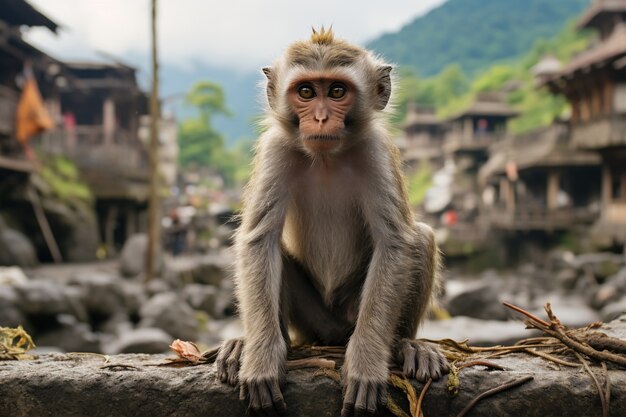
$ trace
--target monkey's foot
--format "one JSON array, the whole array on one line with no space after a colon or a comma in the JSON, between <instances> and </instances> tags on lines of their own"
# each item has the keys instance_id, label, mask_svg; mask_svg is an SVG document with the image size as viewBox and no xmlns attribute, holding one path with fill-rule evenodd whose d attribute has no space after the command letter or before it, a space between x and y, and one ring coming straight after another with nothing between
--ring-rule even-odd
<instances>
[{"instance_id":1,"label":"monkey's foot","mask_svg":"<svg viewBox=\"0 0 626 417\"><path fill-rule=\"evenodd\" d=\"M422 340L409 339L405 338L398 343L396 356L397 364L402 368L404 376L408 378L415 378L421 382L425 382L430 378L436 381L444 374L449 373L449 367L447 359L440 351L436 345Z\"/></svg>"},{"instance_id":2,"label":"monkey's foot","mask_svg":"<svg viewBox=\"0 0 626 417\"><path fill-rule=\"evenodd\" d=\"M377 410L386 405L387 399L387 381L380 381L380 382L361 380L352 378L348 378L345 388L345 392L341 417L364 416L372 416L376 414Z\"/></svg>"},{"instance_id":3,"label":"monkey's foot","mask_svg":"<svg viewBox=\"0 0 626 417\"><path fill-rule=\"evenodd\" d=\"M286 404L283 397L279 382L281 378L278 377L274 378L270 378L254 379L240 382L240 400L248 403L248 414L265 416L284 415L286 412Z\"/></svg>"},{"instance_id":4,"label":"monkey's foot","mask_svg":"<svg viewBox=\"0 0 626 417\"><path fill-rule=\"evenodd\" d=\"M242 338L225 340L219 350L216 362L217 377L221 382L226 383L232 386L236 386L239 379L239 371L242 351L244 342Z\"/></svg>"}]
</instances>

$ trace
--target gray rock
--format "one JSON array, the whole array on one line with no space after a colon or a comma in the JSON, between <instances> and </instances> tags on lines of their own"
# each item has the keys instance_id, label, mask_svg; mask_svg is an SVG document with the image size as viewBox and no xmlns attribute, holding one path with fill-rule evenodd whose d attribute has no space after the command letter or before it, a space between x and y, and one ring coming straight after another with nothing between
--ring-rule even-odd
<instances>
[{"instance_id":1,"label":"gray rock","mask_svg":"<svg viewBox=\"0 0 626 417\"><path fill-rule=\"evenodd\" d=\"M507 311L502 305L498 293L491 282L476 282L467 285L465 289L456 295L452 295L448 298L446 306L449 313L454 316L464 316L487 320L507 320Z\"/></svg>"},{"instance_id":2,"label":"gray rock","mask_svg":"<svg viewBox=\"0 0 626 417\"><path fill-rule=\"evenodd\" d=\"M190 341L196 340L198 336L198 324L195 313L191 307L177 294L172 292L168 292L155 295L145 304L140 308L140 318L139 327L155 327L163 330L175 338Z\"/></svg>"},{"instance_id":3,"label":"gray rock","mask_svg":"<svg viewBox=\"0 0 626 417\"><path fill-rule=\"evenodd\" d=\"M196 268L192 272L192 277L194 282L207 285L220 286L222 282L228 275L228 270L233 261L230 256L220 255L208 255L201 258Z\"/></svg>"},{"instance_id":4,"label":"gray rock","mask_svg":"<svg viewBox=\"0 0 626 417\"><path fill-rule=\"evenodd\" d=\"M0 265L27 267L32 267L37 265L38 261L34 247L28 238L20 232L5 225L3 220L0 217Z\"/></svg>"},{"instance_id":5,"label":"gray rock","mask_svg":"<svg viewBox=\"0 0 626 417\"><path fill-rule=\"evenodd\" d=\"M621 299L610 303L604 306L600 312L600 316L602 321L607 322L614 320L626 313L626 296L623 295Z\"/></svg>"},{"instance_id":6,"label":"gray rock","mask_svg":"<svg viewBox=\"0 0 626 417\"><path fill-rule=\"evenodd\" d=\"M162 330L157 328L140 328L131 330L120 335L120 337L114 341L105 345L103 350L107 354L134 353L162 353L169 350L169 346L173 341L173 337Z\"/></svg>"},{"instance_id":7,"label":"gray rock","mask_svg":"<svg viewBox=\"0 0 626 417\"><path fill-rule=\"evenodd\" d=\"M218 291L216 287L207 285L197 284L190 284L184 287L184 296L186 300L193 309L203 311L209 314L210 316L215 317L216 313L216 302Z\"/></svg>"},{"instance_id":8,"label":"gray rock","mask_svg":"<svg viewBox=\"0 0 626 417\"><path fill-rule=\"evenodd\" d=\"M19 298L16 291L13 287L6 285L0 285L0 326L5 327L16 327L20 325L24 327L28 327L26 316L22 312L19 306Z\"/></svg>"},{"instance_id":9,"label":"gray rock","mask_svg":"<svg viewBox=\"0 0 626 417\"><path fill-rule=\"evenodd\" d=\"M59 314L69 314L75 316L81 321L87 321L87 313L83 301L83 295L80 289L64 286L53 282L41 281L30 281L15 287L20 300L19 305L23 312L30 315L48 315L53 316Z\"/></svg>"},{"instance_id":10,"label":"gray rock","mask_svg":"<svg viewBox=\"0 0 626 417\"><path fill-rule=\"evenodd\" d=\"M123 247L120 257L120 272L126 277L134 277L144 272L145 266L145 259L148 241L148 238L146 234L135 234L127 239ZM162 251L157 249L157 254L154 261L155 263L155 271L160 271L162 264Z\"/></svg>"},{"instance_id":11,"label":"gray rock","mask_svg":"<svg viewBox=\"0 0 626 417\"><path fill-rule=\"evenodd\" d=\"M117 313L120 309L125 310L125 294L121 284L122 280L120 278L110 274L98 272L87 274L83 274L73 277L70 283L81 288L84 294L84 304L90 314L94 315L107 317Z\"/></svg>"},{"instance_id":12,"label":"gray rock","mask_svg":"<svg viewBox=\"0 0 626 417\"><path fill-rule=\"evenodd\" d=\"M246 405L239 400L239 390L218 382L214 365L192 366L178 368L153 366L167 361L164 355L113 355L105 367L99 357L72 357L60 354L49 354L32 361L0 361L0 415L13 417L48 416L76 417L80 416L107 417L113 415L143 417L154 416L203 416L238 417L246 415ZM460 389L457 395L449 394L447 377L432 383L424 398L423 415L444 417L455 416L481 393L508 382L529 376L533 377L533 381L479 401L469 414L474 417L513 416L537 417L552 416L594 416L601 412L597 389L588 374L576 368L557 367L541 358L520 354L513 354L489 360L503 367L504 371L489 371L482 367L465 368L459 374ZM308 417L336 417L341 413L342 391L340 383L314 369L288 371L283 393L287 406L287 416ZM611 385L609 417L621 417L626 414L626 372L610 366L608 372ZM393 400L406 414L410 414L406 394L389 385L389 392ZM626 321L612 323L604 329L607 333L626 337ZM417 393L421 392L423 385L414 381L412 385ZM385 409L380 415L387 417L393 415ZM601 373L598 365L593 365L594 372Z\"/></svg>"},{"instance_id":13,"label":"gray rock","mask_svg":"<svg viewBox=\"0 0 626 417\"><path fill-rule=\"evenodd\" d=\"M148 298L144 284L139 282L125 281L120 284L124 301L123 302L127 314L132 315L138 315L141 307L147 300Z\"/></svg>"},{"instance_id":14,"label":"gray rock","mask_svg":"<svg viewBox=\"0 0 626 417\"><path fill-rule=\"evenodd\" d=\"M91 331L90 327L85 323L79 322L74 316L63 314L57 316L57 326L36 336L36 344L42 346L53 346L68 352L101 352L100 340L98 336Z\"/></svg>"},{"instance_id":15,"label":"gray rock","mask_svg":"<svg viewBox=\"0 0 626 417\"><path fill-rule=\"evenodd\" d=\"M62 230L63 233L57 233L57 242L64 255L64 260L71 262L86 262L95 260L99 241L97 218L94 207L90 203L76 199L63 201L51 195L47 196L43 196L41 201L47 217L53 230Z\"/></svg>"},{"instance_id":16,"label":"gray rock","mask_svg":"<svg viewBox=\"0 0 626 417\"><path fill-rule=\"evenodd\" d=\"M610 277L601 285L597 288L591 300L591 306L599 310L608 304L618 300L622 295L626 293L626 268L623 268L614 275Z\"/></svg>"}]
</instances>

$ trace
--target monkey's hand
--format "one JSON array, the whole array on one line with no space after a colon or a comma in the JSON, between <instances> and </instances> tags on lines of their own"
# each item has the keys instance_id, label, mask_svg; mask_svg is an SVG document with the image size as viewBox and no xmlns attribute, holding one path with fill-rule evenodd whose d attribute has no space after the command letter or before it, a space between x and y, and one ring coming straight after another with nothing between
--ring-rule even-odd
<instances>
[{"instance_id":1,"label":"monkey's hand","mask_svg":"<svg viewBox=\"0 0 626 417\"><path fill-rule=\"evenodd\" d=\"M263 346L252 346L245 344L243 350L243 356L239 375L240 395L240 400L248 403L248 414L259 415L284 415L286 411L286 406L281 389L286 377L285 371L286 351L286 345L281 338L281 343L267 344L263 342Z\"/></svg>"},{"instance_id":2,"label":"monkey's hand","mask_svg":"<svg viewBox=\"0 0 626 417\"><path fill-rule=\"evenodd\" d=\"M396 355L397 364L402 368L404 376L408 378L415 378L421 382L425 382L431 377L435 382L444 374L449 373L449 365L447 360L436 345L425 341L405 338L400 340L397 346Z\"/></svg>"},{"instance_id":3,"label":"monkey's hand","mask_svg":"<svg viewBox=\"0 0 626 417\"><path fill-rule=\"evenodd\" d=\"M219 380L232 386L236 386L239 380L239 371L242 352L244 342L242 338L237 338L224 341L221 347L220 347L216 361L216 366L217 376Z\"/></svg>"},{"instance_id":4,"label":"monkey's hand","mask_svg":"<svg viewBox=\"0 0 626 417\"><path fill-rule=\"evenodd\" d=\"M342 368L342 381L344 392L343 406L341 416L343 417L375 415L380 407L385 407L387 400L388 365L384 356L377 352L367 351L372 349L366 344L356 345L353 337L348 345L344 364Z\"/></svg>"}]
</instances>

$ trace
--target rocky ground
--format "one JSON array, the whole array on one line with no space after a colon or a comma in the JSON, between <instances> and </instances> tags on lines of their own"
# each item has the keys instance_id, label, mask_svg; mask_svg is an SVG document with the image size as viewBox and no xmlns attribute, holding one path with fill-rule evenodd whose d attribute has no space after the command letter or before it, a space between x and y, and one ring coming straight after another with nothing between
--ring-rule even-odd
<instances>
[{"instance_id":1,"label":"rocky ground","mask_svg":"<svg viewBox=\"0 0 626 417\"><path fill-rule=\"evenodd\" d=\"M233 258L228 249L216 254L178 257L160 256L160 277L147 285L143 282L142 269L145 237L138 236L128 241L119 260L85 264L45 265L30 269L0 268L0 326L14 327L21 325L32 335L41 352L99 352L109 354L132 353L159 353L167 351L170 343L176 338L197 342L208 347L216 345L221 339L241 336L241 325L234 315L233 289L228 270ZM473 345L507 344L531 335L522 323L502 305L502 301L511 302L544 317L543 305L550 301L555 312L566 325L578 327L599 320L610 321L626 310L626 256L604 253L575 256L565 252L553 252L541 266L528 264L507 272L488 271L478 276L465 276L452 270L446 272L446 291L441 304L453 317L447 320L427 320L419 336L432 339L451 338L458 340L469 339Z\"/></svg>"},{"instance_id":2,"label":"rocky ground","mask_svg":"<svg viewBox=\"0 0 626 417\"><path fill-rule=\"evenodd\" d=\"M162 367L166 360L164 355L117 355L109 357L56 353L40 355L36 360L0 361L0 416L22 417L39 416L91 416L95 417L122 416L222 416L245 416L245 406L239 401L237 389L218 382L213 365ZM523 385L508 389L479 401L469 415L474 416L589 416L602 415L601 401L596 387L589 374L578 368L564 367L538 357L517 353L489 359L491 363L500 366L501 370L489 370L483 366L469 366L458 371L458 392L452 391L448 375L432 384L425 395L422 410L426 416L456 416L480 394L512 381L527 380ZM338 416L341 408L341 390L338 371L313 368L288 371L284 391L289 416ZM626 416L626 373L610 363L606 372L597 364L591 363L589 367L601 384L610 386L610 399L605 416ZM381 415L409 415L408 394L389 385L392 400L401 410L393 414L388 409ZM626 315L621 319L604 325L600 330L612 336L626 339ZM422 391L423 385L413 381L414 397Z\"/></svg>"}]
</instances>

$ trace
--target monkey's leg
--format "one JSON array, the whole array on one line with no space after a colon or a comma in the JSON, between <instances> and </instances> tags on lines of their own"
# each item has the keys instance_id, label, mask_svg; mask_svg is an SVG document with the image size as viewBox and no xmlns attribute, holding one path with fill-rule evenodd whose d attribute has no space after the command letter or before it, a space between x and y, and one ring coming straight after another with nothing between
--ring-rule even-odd
<instances>
[{"instance_id":1,"label":"monkey's leg","mask_svg":"<svg viewBox=\"0 0 626 417\"><path fill-rule=\"evenodd\" d=\"M416 332L428 304L430 296L437 286L439 262L439 255L432 231L428 226L419 222L416 226L419 235L417 251L419 262L417 263L412 286L408 289L411 296L405 298L397 333L399 338L395 351L395 358L398 366L403 370L403 374L409 378L415 378L422 382L426 381L430 378L437 380L444 374L449 372L449 364L436 345L415 339Z\"/></svg>"}]
</instances>

